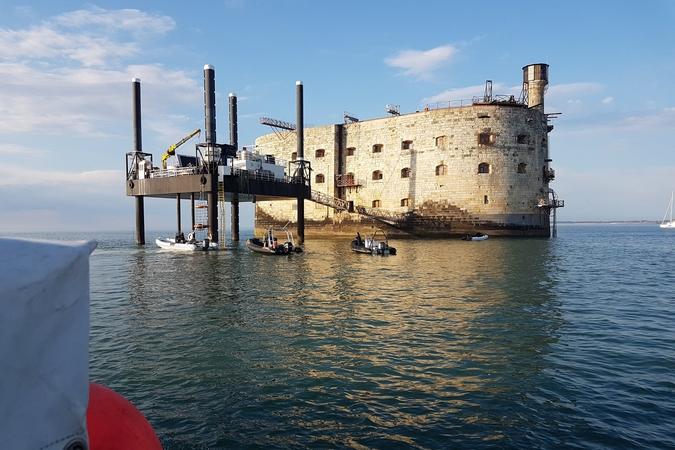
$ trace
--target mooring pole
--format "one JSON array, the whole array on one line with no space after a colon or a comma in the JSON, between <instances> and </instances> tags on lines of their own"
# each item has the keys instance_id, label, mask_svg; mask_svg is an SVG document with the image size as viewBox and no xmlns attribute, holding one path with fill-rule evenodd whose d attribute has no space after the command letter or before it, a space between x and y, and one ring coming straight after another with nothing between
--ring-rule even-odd
<instances>
[{"instance_id":1,"label":"mooring pole","mask_svg":"<svg viewBox=\"0 0 675 450\"><path fill-rule=\"evenodd\" d=\"M138 153L142 152L141 121L141 97L140 84L141 80L138 78L132 78L132 123L134 138L134 152L136 153L135 164L138 164L140 157ZM144 209L144 197L139 195L135 197L135 240L137 245L145 245Z\"/></svg>"},{"instance_id":2,"label":"mooring pole","mask_svg":"<svg viewBox=\"0 0 675 450\"><path fill-rule=\"evenodd\" d=\"M296 122L297 144L297 159L298 157L301 183L304 189L304 122L303 99L303 85L301 81L296 81ZM304 206L304 195L300 194L297 199L297 231L299 244L303 244L305 239Z\"/></svg>"},{"instance_id":3,"label":"mooring pole","mask_svg":"<svg viewBox=\"0 0 675 450\"><path fill-rule=\"evenodd\" d=\"M237 98L234 93L230 93L229 98L230 144L236 149L238 149L238 139ZM231 204L231 233L233 241L239 241L239 202L238 193L234 192Z\"/></svg>"},{"instance_id":4,"label":"mooring pole","mask_svg":"<svg viewBox=\"0 0 675 450\"><path fill-rule=\"evenodd\" d=\"M176 203L177 221L177 232L179 235L182 231L181 218L181 195L179 192L176 197L177 201Z\"/></svg>"},{"instance_id":5,"label":"mooring pole","mask_svg":"<svg viewBox=\"0 0 675 450\"><path fill-rule=\"evenodd\" d=\"M205 158L207 163L211 181L207 195L208 219L208 230L211 242L219 243L218 229L217 204L218 174L219 153L216 145L216 118L215 95L215 71L212 65L208 64L204 66L204 95L205 107L206 153Z\"/></svg>"}]
</instances>

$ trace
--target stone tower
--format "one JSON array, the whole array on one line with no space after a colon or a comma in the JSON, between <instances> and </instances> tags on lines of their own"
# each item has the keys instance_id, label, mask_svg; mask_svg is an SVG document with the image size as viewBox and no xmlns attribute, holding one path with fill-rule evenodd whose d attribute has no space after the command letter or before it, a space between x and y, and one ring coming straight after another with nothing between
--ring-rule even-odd
<instances>
[{"instance_id":1,"label":"stone tower","mask_svg":"<svg viewBox=\"0 0 675 450\"><path fill-rule=\"evenodd\" d=\"M523 72L523 83L527 90L528 108L536 108L544 112L544 98L547 86L548 86L548 64L539 63L527 65L522 68Z\"/></svg>"}]
</instances>

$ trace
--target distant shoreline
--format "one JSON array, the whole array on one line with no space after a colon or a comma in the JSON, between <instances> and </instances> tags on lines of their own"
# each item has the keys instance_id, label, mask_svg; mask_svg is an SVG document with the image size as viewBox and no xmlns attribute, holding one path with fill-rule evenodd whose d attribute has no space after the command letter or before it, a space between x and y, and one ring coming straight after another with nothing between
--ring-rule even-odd
<instances>
[{"instance_id":1,"label":"distant shoreline","mask_svg":"<svg viewBox=\"0 0 675 450\"><path fill-rule=\"evenodd\" d=\"M657 220L584 220L582 221L558 221L558 224L657 224L661 222Z\"/></svg>"}]
</instances>

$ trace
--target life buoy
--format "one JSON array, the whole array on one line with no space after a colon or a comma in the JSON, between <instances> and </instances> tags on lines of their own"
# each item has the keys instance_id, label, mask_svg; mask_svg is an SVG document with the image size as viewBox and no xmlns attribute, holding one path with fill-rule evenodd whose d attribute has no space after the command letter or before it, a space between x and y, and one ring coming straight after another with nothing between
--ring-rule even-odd
<instances>
[{"instance_id":1,"label":"life buoy","mask_svg":"<svg viewBox=\"0 0 675 450\"><path fill-rule=\"evenodd\" d=\"M133 181L131 180L129 180L128 185L130 189L133 189L134 187L135 186Z\"/></svg>"},{"instance_id":2,"label":"life buoy","mask_svg":"<svg viewBox=\"0 0 675 450\"><path fill-rule=\"evenodd\" d=\"M203 185L205 185L207 181L206 177L203 174L200 179L200 183Z\"/></svg>"}]
</instances>

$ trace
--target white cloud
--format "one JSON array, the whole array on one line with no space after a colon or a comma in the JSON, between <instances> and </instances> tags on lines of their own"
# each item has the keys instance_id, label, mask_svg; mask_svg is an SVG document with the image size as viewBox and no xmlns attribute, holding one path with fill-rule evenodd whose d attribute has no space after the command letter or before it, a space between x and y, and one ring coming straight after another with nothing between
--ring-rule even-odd
<instances>
[{"instance_id":1,"label":"white cloud","mask_svg":"<svg viewBox=\"0 0 675 450\"><path fill-rule=\"evenodd\" d=\"M610 96L603 98L601 102L604 104L609 104L613 102L614 101L614 97Z\"/></svg>"},{"instance_id":2,"label":"white cloud","mask_svg":"<svg viewBox=\"0 0 675 450\"><path fill-rule=\"evenodd\" d=\"M402 69L405 75L423 79L429 78L434 70L438 69L442 65L451 61L453 57L457 52L457 48L451 45L445 45L426 50L403 50L393 56L385 58L385 63L392 67Z\"/></svg>"},{"instance_id":3,"label":"white cloud","mask_svg":"<svg viewBox=\"0 0 675 450\"><path fill-rule=\"evenodd\" d=\"M422 99L420 103L425 104L448 102L470 101L474 97L483 97L485 90L485 84L476 85L450 89L446 90L434 95ZM522 90L521 86L507 86L502 83L492 83L493 95L513 95L518 96Z\"/></svg>"},{"instance_id":4,"label":"white cloud","mask_svg":"<svg viewBox=\"0 0 675 450\"><path fill-rule=\"evenodd\" d=\"M140 34L145 34L149 33L158 34L163 34L172 30L175 28L175 22L171 17L149 14L145 12L135 9L106 10L98 7L91 7L90 9L68 12L55 17L53 21L54 23L67 28L83 28L87 27L100 28L107 30L120 30Z\"/></svg>"},{"instance_id":5,"label":"white cloud","mask_svg":"<svg viewBox=\"0 0 675 450\"><path fill-rule=\"evenodd\" d=\"M118 191L123 188L125 175L123 170L66 171L42 170L5 164L0 166L0 186L6 187L11 186L58 186L62 188L70 187L74 187L78 190L93 190L97 192L114 186Z\"/></svg>"},{"instance_id":6,"label":"white cloud","mask_svg":"<svg viewBox=\"0 0 675 450\"><path fill-rule=\"evenodd\" d=\"M130 36L139 36L151 34L162 34L172 30L175 26L173 19L167 16L151 15L138 10L127 9L121 10L107 10L95 7L87 10L78 10L63 14L26 29L0 29L0 58L10 61L23 61L33 59L49 60L60 59L79 63L85 66L105 66L111 61L135 55L140 52L138 43L130 40Z\"/></svg>"},{"instance_id":7,"label":"white cloud","mask_svg":"<svg viewBox=\"0 0 675 450\"><path fill-rule=\"evenodd\" d=\"M43 154L46 152L43 150L37 149L18 144L0 143L0 155L8 156L12 155L33 156Z\"/></svg>"}]
</instances>

